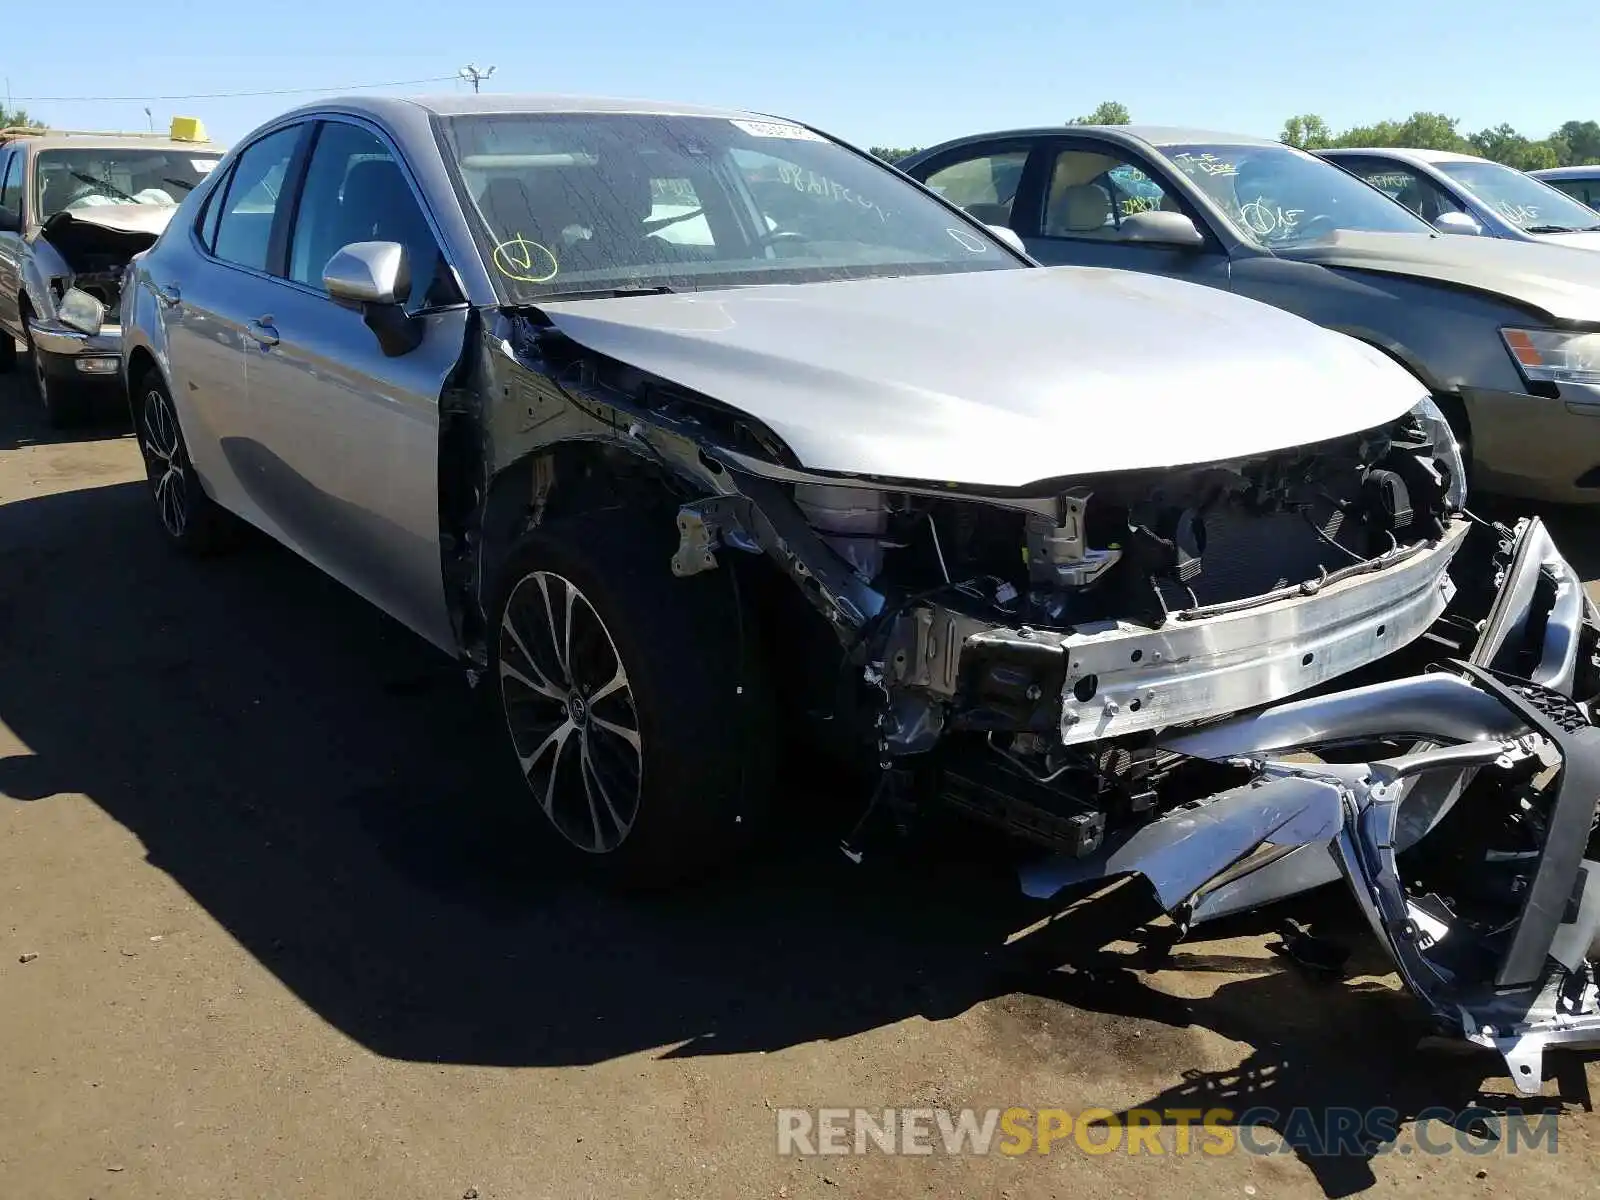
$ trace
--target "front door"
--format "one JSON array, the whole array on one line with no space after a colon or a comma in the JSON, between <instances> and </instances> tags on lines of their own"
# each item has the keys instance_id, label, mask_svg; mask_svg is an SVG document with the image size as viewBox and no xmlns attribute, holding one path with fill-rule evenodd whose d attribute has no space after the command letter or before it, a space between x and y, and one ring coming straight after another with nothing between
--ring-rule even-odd
<instances>
[{"instance_id":1,"label":"front door","mask_svg":"<svg viewBox=\"0 0 1600 1200\"><path fill-rule=\"evenodd\" d=\"M282 539L335 577L443 648L455 648L441 577L438 483L440 394L463 353L468 316L411 181L391 144L371 127L332 119L319 125L277 278L257 290L245 353L249 430L238 455L247 455L254 496ZM323 267L340 247L357 241L394 241L406 248L413 284L404 306L424 326L421 344L403 356L387 357L359 312L330 300L322 284Z\"/></svg>"}]
</instances>

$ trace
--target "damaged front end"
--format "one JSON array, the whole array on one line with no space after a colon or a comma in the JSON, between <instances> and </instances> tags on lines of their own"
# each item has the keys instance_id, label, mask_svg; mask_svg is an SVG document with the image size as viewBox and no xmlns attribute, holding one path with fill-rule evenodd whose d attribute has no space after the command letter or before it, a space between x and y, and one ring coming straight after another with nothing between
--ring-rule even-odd
<instances>
[{"instance_id":1,"label":"damaged front end","mask_svg":"<svg viewBox=\"0 0 1600 1200\"><path fill-rule=\"evenodd\" d=\"M27 274L34 282L35 307L28 332L32 342L68 380L84 376L113 376L121 346L120 312L122 283L128 265L137 254L153 245L175 211L171 205L112 205L57 213L42 226L32 244Z\"/></svg>"},{"instance_id":2,"label":"damaged front end","mask_svg":"<svg viewBox=\"0 0 1600 1200\"><path fill-rule=\"evenodd\" d=\"M1600 790L1600 742L1593 699L1600 690L1600 616L1538 519L1499 527L1467 514L1459 449L1431 399L1385 424L1341 437L1227 461L1086 475L1013 489L828 474L804 467L769 428L731 407L587 347L545 322L514 320L493 341L495 362L512 364L504 431L488 426L483 461L502 464L555 437L647 463L669 486L677 537L669 568L680 578L765 559L780 585L754 592L796 723L806 719L870 754L880 781L865 814L945 806L1001 829L1024 852L1023 891L1044 902L1115 877L1140 875L1182 927L1261 905L1345 878L1404 979L1438 1018L1505 1055L1519 1088L1538 1089L1544 1046L1600 1043L1600 997L1588 956L1600 930L1600 885L1588 847ZM536 524L577 471L547 453L515 490ZM481 573L481 560L463 556L462 579Z\"/></svg>"},{"instance_id":3,"label":"damaged front end","mask_svg":"<svg viewBox=\"0 0 1600 1200\"><path fill-rule=\"evenodd\" d=\"M1444 428L1427 407L1393 427L1308 451L1163 476L1086 481L1056 497L1053 517L1012 498L977 511L911 492L873 505L861 489L746 475L731 458L725 494L679 509L678 573L713 568L719 548L766 552L779 558L834 625L865 686L884 783L873 803L948 804L1037 848L1023 875L1024 891L1040 901L1119 875L1141 875L1181 926L1269 903L1343 877L1408 985L1441 1021L1504 1055L1519 1089L1538 1091L1547 1045L1600 1045L1600 996L1589 955L1600 954L1600 878L1587 849L1600 797L1600 739L1593 702L1600 689L1600 617L1538 519L1503 528L1466 515L1457 489L1459 462L1441 466ZM1007 564L1000 526L1020 534L1020 563Z\"/></svg>"}]
</instances>

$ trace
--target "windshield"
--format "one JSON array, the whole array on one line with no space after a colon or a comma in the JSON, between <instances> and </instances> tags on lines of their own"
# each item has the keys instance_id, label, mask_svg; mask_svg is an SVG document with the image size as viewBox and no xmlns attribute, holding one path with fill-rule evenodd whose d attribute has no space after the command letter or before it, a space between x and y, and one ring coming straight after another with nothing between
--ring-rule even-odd
<instances>
[{"instance_id":1,"label":"windshield","mask_svg":"<svg viewBox=\"0 0 1600 1200\"><path fill-rule=\"evenodd\" d=\"M1236 229L1247 239L1264 248L1286 248L1322 239L1340 231L1428 233L1432 228L1401 205L1340 168L1287 145L1172 145L1162 148L1169 161L1220 206Z\"/></svg>"},{"instance_id":2,"label":"windshield","mask_svg":"<svg viewBox=\"0 0 1600 1200\"><path fill-rule=\"evenodd\" d=\"M75 211L94 206L138 204L176 205L216 165L221 152L205 150L111 149L75 148L40 151L36 159L35 193L40 224L61 211Z\"/></svg>"},{"instance_id":3,"label":"windshield","mask_svg":"<svg viewBox=\"0 0 1600 1200\"><path fill-rule=\"evenodd\" d=\"M511 114L448 118L441 121L446 150L483 256L503 301L522 304L553 295L644 288L686 290L742 284L854 279L1023 267L1023 262L893 171L799 126L777 121L626 114Z\"/></svg>"},{"instance_id":4,"label":"windshield","mask_svg":"<svg viewBox=\"0 0 1600 1200\"><path fill-rule=\"evenodd\" d=\"M1594 211L1544 183L1510 167L1487 161L1442 161L1432 165L1458 183L1502 217L1527 232L1554 233L1600 228L1600 219Z\"/></svg>"}]
</instances>

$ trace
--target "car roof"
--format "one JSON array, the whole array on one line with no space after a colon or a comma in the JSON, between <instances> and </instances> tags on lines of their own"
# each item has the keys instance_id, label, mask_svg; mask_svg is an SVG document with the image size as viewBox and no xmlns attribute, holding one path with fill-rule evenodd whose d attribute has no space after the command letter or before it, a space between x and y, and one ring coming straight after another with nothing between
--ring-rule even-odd
<instances>
[{"instance_id":1,"label":"car roof","mask_svg":"<svg viewBox=\"0 0 1600 1200\"><path fill-rule=\"evenodd\" d=\"M1589 164L1540 169L1529 172L1532 176L1543 179L1567 179L1571 178L1584 179L1600 178L1600 164Z\"/></svg>"},{"instance_id":2,"label":"car roof","mask_svg":"<svg viewBox=\"0 0 1600 1200\"><path fill-rule=\"evenodd\" d=\"M1279 145L1274 139L1188 127L1129 124L1125 125L1058 125L1009 129L969 135L942 144L947 146L976 141L1065 137L1088 134L1119 141L1139 141L1155 147L1195 143L1208 143L1232 145Z\"/></svg>"},{"instance_id":3,"label":"car roof","mask_svg":"<svg viewBox=\"0 0 1600 1200\"><path fill-rule=\"evenodd\" d=\"M1447 162L1485 162L1492 161L1479 156L1456 152L1425 149L1389 147L1340 147L1317 152L1331 158L1347 155L1358 155L1387 157L1402 161L1424 164Z\"/></svg>"},{"instance_id":4,"label":"car roof","mask_svg":"<svg viewBox=\"0 0 1600 1200\"><path fill-rule=\"evenodd\" d=\"M5 144L26 144L40 150L51 149L115 150L138 149L198 153L223 153L223 147L208 141L190 141L140 135L94 134L53 134L47 131L39 134L28 134L6 139Z\"/></svg>"},{"instance_id":5,"label":"car roof","mask_svg":"<svg viewBox=\"0 0 1600 1200\"><path fill-rule=\"evenodd\" d=\"M561 94L467 93L394 97L350 96L332 97L301 106L284 116L334 109L378 119L400 120L417 115L417 111L444 116L520 114L635 114L718 117L733 119L758 118L763 115L743 110L691 104L634 99Z\"/></svg>"},{"instance_id":6,"label":"car roof","mask_svg":"<svg viewBox=\"0 0 1600 1200\"><path fill-rule=\"evenodd\" d=\"M1156 150L1175 145L1258 146L1282 146L1281 142L1269 138L1190 127L1130 124L1126 125L1058 125L1009 129L967 135L925 148L900 160L896 165L912 170L933 157L972 144L993 141L1042 139L1090 135L1124 146Z\"/></svg>"}]
</instances>

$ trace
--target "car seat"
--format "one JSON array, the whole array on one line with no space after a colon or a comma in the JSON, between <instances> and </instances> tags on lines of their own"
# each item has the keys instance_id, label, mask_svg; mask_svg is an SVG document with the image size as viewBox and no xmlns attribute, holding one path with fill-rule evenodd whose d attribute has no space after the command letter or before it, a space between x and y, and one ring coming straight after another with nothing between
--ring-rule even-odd
<instances>
[{"instance_id":1,"label":"car seat","mask_svg":"<svg viewBox=\"0 0 1600 1200\"><path fill-rule=\"evenodd\" d=\"M1113 207L1110 196L1105 188L1097 184L1082 184L1064 187L1057 192L1050 205L1046 231L1049 235L1100 238L1110 238L1115 236Z\"/></svg>"}]
</instances>

